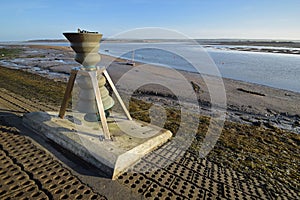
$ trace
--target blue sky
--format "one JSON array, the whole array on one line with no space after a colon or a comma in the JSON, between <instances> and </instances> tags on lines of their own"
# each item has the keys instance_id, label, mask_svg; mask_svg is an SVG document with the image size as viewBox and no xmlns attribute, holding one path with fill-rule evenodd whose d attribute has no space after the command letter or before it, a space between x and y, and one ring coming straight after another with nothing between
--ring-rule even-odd
<instances>
[{"instance_id":1,"label":"blue sky","mask_svg":"<svg viewBox=\"0 0 300 200\"><path fill-rule=\"evenodd\" d=\"M103 33L104 37L110 37L115 34L135 28L150 27L158 27L176 30L194 38L232 38L255 39L287 39L300 40L300 0L169 0L130 0L124 1L104 0L30 0L7 0L1 1L0 12L0 23L1 27L0 36L0 41L21 40L52 38L63 38L62 32L69 31L76 31L78 27L89 30L96 31Z\"/></svg>"}]
</instances>

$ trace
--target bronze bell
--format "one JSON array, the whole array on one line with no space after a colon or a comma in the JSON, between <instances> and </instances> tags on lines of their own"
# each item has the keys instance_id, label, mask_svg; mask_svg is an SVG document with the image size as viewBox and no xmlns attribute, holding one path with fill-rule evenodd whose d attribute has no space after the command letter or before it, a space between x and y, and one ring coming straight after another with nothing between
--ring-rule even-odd
<instances>
[{"instance_id":1,"label":"bronze bell","mask_svg":"<svg viewBox=\"0 0 300 200\"><path fill-rule=\"evenodd\" d=\"M62 33L68 39L71 44L71 48L76 52L75 59L78 63L82 64L81 70L86 71L97 70L96 64L102 59L99 53L100 42L102 35L95 32L80 31L77 33ZM91 80L88 74L83 72L78 74L80 75L76 78L78 85L80 89L79 94L79 99L76 107L78 111L86 113L90 115L94 115L98 112L95 101L95 96L92 85ZM102 74L98 74L98 82L102 99L103 106L105 111L111 108L114 104L114 100L109 96L109 92L105 87L106 79Z\"/></svg>"}]
</instances>

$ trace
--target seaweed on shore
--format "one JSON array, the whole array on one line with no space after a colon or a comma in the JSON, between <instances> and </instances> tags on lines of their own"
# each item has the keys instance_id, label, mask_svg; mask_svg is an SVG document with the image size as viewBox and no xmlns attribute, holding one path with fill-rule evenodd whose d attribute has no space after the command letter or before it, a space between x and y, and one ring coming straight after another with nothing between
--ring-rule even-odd
<instances>
[{"instance_id":1,"label":"seaweed on shore","mask_svg":"<svg viewBox=\"0 0 300 200\"><path fill-rule=\"evenodd\" d=\"M246 90L242 88L237 88L237 90L243 92L256 95L260 96L264 96L266 95L258 92Z\"/></svg>"},{"instance_id":2,"label":"seaweed on shore","mask_svg":"<svg viewBox=\"0 0 300 200\"><path fill-rule=\"evenodd\" d=\"M38 100L55 106L59 106L62 100L65 90L66 84L61 82L56 82L52 80L24 71L12 69L5 68L0 66L0 87L11 91L28 99L33 100Z\"/></svg>"}]
</instances>

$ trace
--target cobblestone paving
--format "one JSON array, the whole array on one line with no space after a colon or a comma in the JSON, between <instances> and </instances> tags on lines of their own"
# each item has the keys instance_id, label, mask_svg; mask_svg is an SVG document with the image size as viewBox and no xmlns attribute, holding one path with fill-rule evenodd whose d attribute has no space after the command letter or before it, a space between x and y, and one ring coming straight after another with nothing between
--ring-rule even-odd
<instances>
[{"instance_id":1,"label":"cobblestone paving","mask_svg":"<svg viewBox=\"0 0 300 200\"><path fill-rule=\"evenodd\" d=\"M262 199L298 199L298 194L291 190L285 190L281 196L276 196L269 191L264 183L253 177L248 177L229 169L221 167L217 164L206 159L200 159L198 155L184 149L174 141L170 141L157 150L149 154L129 170L121 175L117 180L120 184L143 197L151 199L239 199L247 200ZM18 134L18 130L13 127L8 127L0 124L0 199L105 199L105 198L83 183L67 169L64 167L49 154L35 145L27 138ZM0 88L0 104L15 111L15 114L22 115L21 113L42 110L58 110L58 108L53 107L37 102L32 102Z\"/></svg>"},{"instance_id":2,"label":"cobblestone paving","mask_svg":"<svg viewBox=\"0 0 300 200\"><path fill-rule=\"evenodd\" d=\"M62 199L105 199L104 197L96 193L89 187L84 184L77 178L71 174L69 170L64 167L57 161L53 159L51 155L42 150L35 145L27 138L18 134L18 130L14 128L1 125L0 130L0 199Z\"/></svg>"}]
</instances>

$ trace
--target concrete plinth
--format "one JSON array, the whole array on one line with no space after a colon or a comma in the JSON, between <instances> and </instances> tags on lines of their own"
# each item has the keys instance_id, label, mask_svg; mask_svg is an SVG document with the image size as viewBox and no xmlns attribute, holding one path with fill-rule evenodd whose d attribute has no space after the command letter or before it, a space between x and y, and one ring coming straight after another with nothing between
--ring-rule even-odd
<instances>
[{"instance_id":1,"label":"concrete plinth","mask_svg":"<svg viewBox=\"0 0 300 200\"><path fill-rule=\"evenodd\" d=\"M51 112L34 112L23 115L23 121L24 125L34 130L38 133L42 134L56 143L72 152L91 164L99 168L108 174L112 179L116 179L121 173L131 166L146 154L168 141L172 135L170 131L142 122L134 120L130 121L126 119L121 115L117 113L112 113L111 117L108 118L108 124L112 139L108 141L100 137L103 133L100 123L94 122L88 122L84 120L84 113L66 113L65 119L59 118L57 113Z\"/></svg>"}]
</instances>

